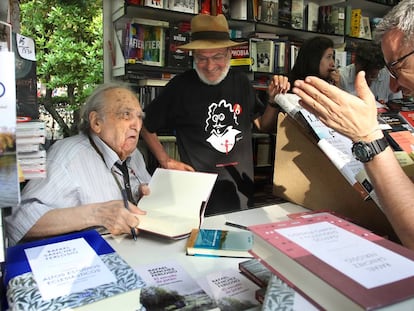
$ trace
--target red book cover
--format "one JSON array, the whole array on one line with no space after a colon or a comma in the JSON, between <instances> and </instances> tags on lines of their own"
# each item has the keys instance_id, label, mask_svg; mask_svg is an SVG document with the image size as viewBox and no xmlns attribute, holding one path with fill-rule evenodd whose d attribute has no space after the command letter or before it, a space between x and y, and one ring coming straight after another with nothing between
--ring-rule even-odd
<instances>
[{"instance_id":1,"label":"red book cover","mask_svg":"<svg viewBox=\"0 0 414 311\"><path fill-rule=\"evenodd\" d=\"M400 245L390 241L352 223L328 213L323 213L310 217L293 219L286 221L250 226L249 228L254 234L254 245L251 252L291 286L319 304L323 308L329 310L380 310L386 308L400 310L404 307L410 309L414 308L414 252Z\"/></svg>"},{"instance_id":2,"label":"red book cover","mask_svg":"<svg viewBox=\"0 0 414 311\"><path fill-rule=\"evenodd\" d=\"M407 122L408 123L414 128L414 111L402 111L402 109L399 113Z\"/></svg>"}]
</instances>

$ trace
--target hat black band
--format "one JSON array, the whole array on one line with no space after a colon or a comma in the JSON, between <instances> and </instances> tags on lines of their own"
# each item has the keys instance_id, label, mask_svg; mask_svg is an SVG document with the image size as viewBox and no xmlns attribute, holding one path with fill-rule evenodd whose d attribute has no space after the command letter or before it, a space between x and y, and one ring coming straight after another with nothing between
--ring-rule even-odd
<instances>
[{"instance_id":1,"label":"hat black band","mask_svg":"<svg viewBox=\"0 0 414 311\"><path fill-rule=\"evenodd\" d=\"M230 39L229 34L228 32L208 31L202 31L200 32L196 32L191 35L191 39L192 41L197 40L228 40Z\"/></svg>"}]
</instances>

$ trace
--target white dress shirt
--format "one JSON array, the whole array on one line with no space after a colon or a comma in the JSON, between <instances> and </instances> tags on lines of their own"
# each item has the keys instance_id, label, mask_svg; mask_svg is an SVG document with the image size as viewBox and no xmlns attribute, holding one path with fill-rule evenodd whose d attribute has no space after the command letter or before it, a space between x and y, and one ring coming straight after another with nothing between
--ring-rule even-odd
<instances>
[{"instance_id":1,"label":"white dress shirt","mask_svg":"<svg viewBox=\"0 0 414 311\"><path fill-rule=\"evenodd\" d=\"M118 178L119 182L123 185L122 173L113 164L120 160L117 154L95 135L91 137L102 155L103 159L90 143L88 136L80 134L56 142L49 150L47 154L47 177L43 179L36 179L30 180L23 190L20 205L12 208L12 215L6 218L6 227L11 246L21 240L31 227L48 211L57 208L73 207L85 204L110 201L111 200L122 200L121 191L114 177ZM142 154L136 149L131 155L129 161L130 182L134 198L137 200L139 184L149 182L150 176L146 168Z\"/></svg>"},{"instance_id":2,"label":"white dress shirt","mask_svg":"<svg viewBox=\"0 0 414 311\"><path fill-rule=\"evenodd\" d=\"M378 77L372 81L370 88L378 102L383 102L385 103L393 99L398 99L402 98L402 92L393 93L390 89L390 78L389 74L385 68L384 68L379 71ZM340 88L351 94L356 95L354 82L356 75L356 70L354 64L347 65L349 66L339 68L340 78Z\"/></svg>"}]
</instances>

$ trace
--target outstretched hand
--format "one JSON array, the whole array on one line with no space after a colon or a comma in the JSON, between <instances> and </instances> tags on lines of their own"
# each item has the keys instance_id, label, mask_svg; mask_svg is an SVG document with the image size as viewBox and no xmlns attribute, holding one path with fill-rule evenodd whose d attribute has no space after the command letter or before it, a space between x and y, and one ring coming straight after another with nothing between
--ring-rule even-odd
<instances>
[{"instance_id":1,"label":"outstretched hand","mask_svg":"<svg viewBox=\"0 0 414 311\"><path fill-rule=\"evenodd\" d=\"M169 160L164 163L163 168L170 169L180 170L187 171L195 171L195 169L191 166L182 162L175 160L170 158Z\"/></svg>"},{"instance_id":2,"label":"outstretched hand","mask_svg":"<svg viewBox=\"0 0 414 311\"><path fill-rule=\"evenodd\" d=\"M330 84L323 80L313 76L308 77L304 80L297 80L294 84L293 92L301 98L300 104L320 119L326 125L341 133L354 141L364 140L369 141L378 138L378 130L377 111L375 99L366 82L365 77L365 72L362 71L357 74L355 82L355 87L358 97L350 94Z\"/></svg>"}]
</instances>

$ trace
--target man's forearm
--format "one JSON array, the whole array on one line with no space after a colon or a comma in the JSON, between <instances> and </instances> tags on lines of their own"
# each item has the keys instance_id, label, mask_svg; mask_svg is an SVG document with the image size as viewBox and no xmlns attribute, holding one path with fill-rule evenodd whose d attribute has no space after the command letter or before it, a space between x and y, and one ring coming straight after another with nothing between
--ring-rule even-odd
<instances>
[{"instance_id":1,"label":"man's forearm","mask_svg":"<svg viewBox=\"0 0 414 311\"><path fill-rule=\"evenodd\" d=\"M394 155L392 149L388 148L376 156L369 162L365 166L372 183L382 205L383 210L403 244L409 248L414 249L414 207L412 203L412 199L414 194L414 185L410 179L402 169Z\"/></svg>"}]
</instances>

